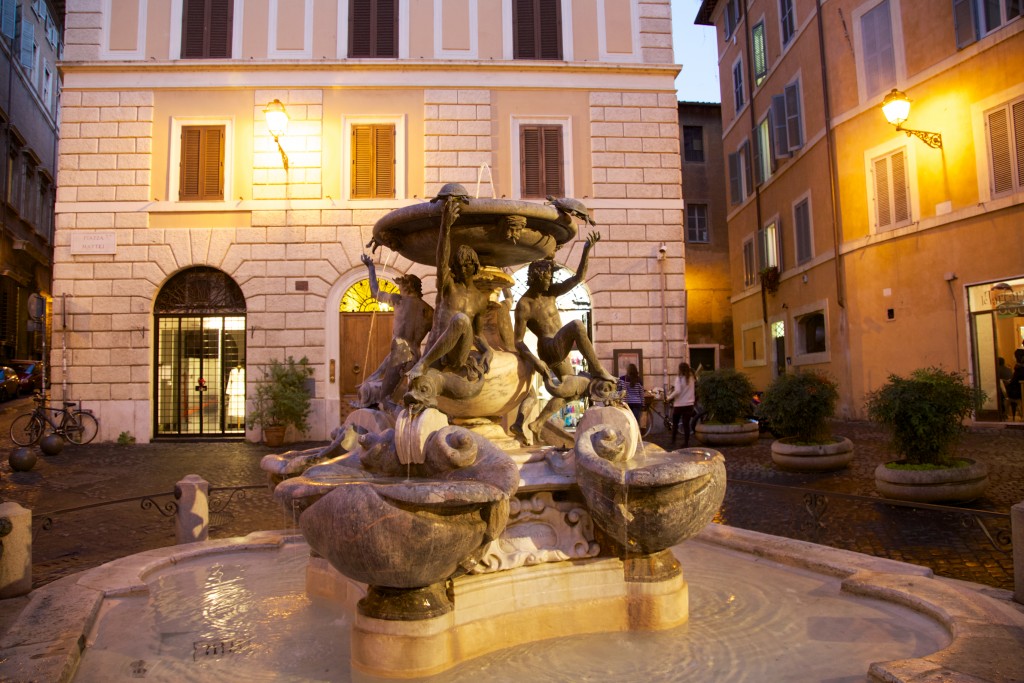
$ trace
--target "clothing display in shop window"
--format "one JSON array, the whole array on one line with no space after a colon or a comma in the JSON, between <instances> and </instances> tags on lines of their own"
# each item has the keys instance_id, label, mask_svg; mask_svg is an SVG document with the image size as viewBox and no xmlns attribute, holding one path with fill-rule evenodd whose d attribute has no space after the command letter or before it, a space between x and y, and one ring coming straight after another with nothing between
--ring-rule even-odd
<instances>
[{"instance_id":1,"label":"clothing display in shop window","mask_svg":"<svg viewBox=\"0 0 1024 683\"><path fill-rule=\"evenodd\" d=\"M228 398L227 405L227 422L239 425L243 422L245 414L245 368L240 366L232 369L229 374L225 392Z\"/></svg>"}]
</instances>

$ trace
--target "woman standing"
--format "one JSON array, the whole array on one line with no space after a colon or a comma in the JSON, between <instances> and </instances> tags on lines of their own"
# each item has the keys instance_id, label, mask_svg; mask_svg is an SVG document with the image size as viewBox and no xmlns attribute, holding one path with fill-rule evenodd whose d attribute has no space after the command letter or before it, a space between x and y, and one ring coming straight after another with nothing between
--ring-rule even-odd
<instances>
[{"instance_id":1,"label":"woman standing","mask_svg":"<svg viewBox=\"0 0 1024 683\"><path fill-rule=\"evenodd\" d=\"M644 396L644 388L640 378L637 366L631 363L627 366L627 370L625 375L619 377L617 387L619 391L625 391L625 400L628 406L639 423L643 406Z\"/></svg>"},{"instance_id":2,"label":"woman standing","mask_svg":"<svg viewBox=\"0 0 1024 683\"><path fill-rule=\"evenodd\" d=\"M675 378L674 385L666 400L671 401L673 406L672 419L672 442L674 446L681 419L683 423L684 431L683 448L688 448L691 421L694 413L695 393L695 379L689 365L682 361L678 367L678 373Z\"/></svg>"}]
</instances>

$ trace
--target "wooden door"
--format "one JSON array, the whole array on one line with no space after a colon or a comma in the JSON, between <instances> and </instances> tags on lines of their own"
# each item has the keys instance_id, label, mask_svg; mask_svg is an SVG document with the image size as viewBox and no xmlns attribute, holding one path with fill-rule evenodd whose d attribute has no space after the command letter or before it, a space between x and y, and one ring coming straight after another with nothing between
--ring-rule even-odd
<instances>
[{"instance_id":1,"label":"wooden door","mask_svg":"<svg viewBox=\"0 0 1024 683\"><path fill-rule=\"evenodd\" d=\"M340 390L342 395L354 395L359 384L372 374L389 353L393 326L393 312L360 312L358 313L340 313L340 359L339 374Z\"/></svg>"}]
</instances>

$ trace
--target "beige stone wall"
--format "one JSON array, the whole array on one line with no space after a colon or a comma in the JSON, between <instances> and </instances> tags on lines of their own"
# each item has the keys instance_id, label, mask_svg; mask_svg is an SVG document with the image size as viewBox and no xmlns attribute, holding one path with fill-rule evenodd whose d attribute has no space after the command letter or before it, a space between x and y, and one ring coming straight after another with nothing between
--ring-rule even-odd
<instances>
[{"instance_id":1,"label":"beige stone wall","mask_svg":"<svg viewBox=\"0 0 1024 683\"><path fill-rule=\"evenodd\" d=\"M235 121L235 136L251 136L252 142L236 142L236 164L251 161L251 181L233 192L253 199L199 204L194 212L170 201L152 203L151 167L167 167L169 150L162 124L153 130L153 92L71 91L65 97L65 133L60 150L60 198L54 280L55 320L63 316L61 294L67 293L68 330L55 333L55 350L66 344L68 372L62 372L62 352L54 352L54 385L69 381L69 397L87 401L101 417L101 438L113 439L125 429L144 440L152 436L153 305L160 288L178 271L198 264L222 269L238 283L246 297L248 361L252 371L274 358L307 356L314 365L316 386L312 438L323 438L336 423L344 401L328 378L328 361L340 357L331 324L337 320L337 292L364 275L360 261L375 221L392 207L380 202L335 202L322 184L323 140L341 121L323 118L323 90L252 90L252 123ZM602 238L593 253L588 277L595 313L595 341L601 358L610 366L614 348L642 348L646 373L660 378L666 348L670 366L682 355L682 292L672 286L683 273L678 175L678 130L672 96L601 91L590 95L594 137L577 130L576 148L590 151L598 182L590 199ZM494 131L509 112L492 107L491 91L479 89L423 90L424 127L413 147L423 149L424 196L433 196L444 182L460 182L474 189L480 163L495 164ZM264 103L276 97L285 103L291 118L285 144L291 163L287 174L261 115ZM114 231L118 249L111 255L71 255L70 242L75 231ZM394 274L411 271L423 276L426 298L435 296L433 271L387 253L378 256ZM577 267L587 227L583 225L579 239L562 249L556 258L571 268ZM658 260L658 246L667 244L668 259ZM498 196L507 192L508 179L498 180ZM663 326L662 291L667 284L664 312L669 322ZM578 183L587 173L577 168Z\"/></svg>"},{"instance_id":2,"label":"beige stone wall","mask_svg":"<svg viewBox=\"0 0 1024 683\"><path fill-rule=\"evenodd\" d=\"M427 90L424 94L424 197L433 197L443 184L451 182L462 183L469 187L477 182L483 164L493 168L491 93L487 90Z\"/></svg>"}]
</instances>

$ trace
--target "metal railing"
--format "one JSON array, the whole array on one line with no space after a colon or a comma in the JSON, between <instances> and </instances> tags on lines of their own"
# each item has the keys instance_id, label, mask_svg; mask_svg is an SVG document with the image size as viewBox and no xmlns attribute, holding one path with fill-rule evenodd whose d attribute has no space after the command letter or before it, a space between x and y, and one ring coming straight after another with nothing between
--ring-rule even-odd
<instances>
[{"instance_id":1,"label":"metal railing","mask_svg":"<svg viewBox=\"0 0 1024 683\"><path fill-rule=\"evenodd\" d=\"M716 521L739 527L931 567L938 574L1013 589L1013 572L1011 514L962 506L920 503L856 494L730 478L725 499Z\"/></svg>"}]
</instances>

